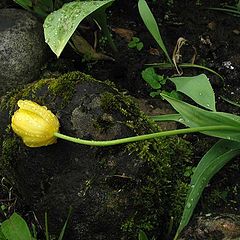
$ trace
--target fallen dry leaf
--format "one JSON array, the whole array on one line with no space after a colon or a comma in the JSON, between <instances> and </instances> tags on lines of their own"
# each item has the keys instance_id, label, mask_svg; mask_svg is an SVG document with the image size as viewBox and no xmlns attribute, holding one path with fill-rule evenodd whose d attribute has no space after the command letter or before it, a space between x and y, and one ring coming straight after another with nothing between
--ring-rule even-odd
<instances>
[{"instance_id":1,"label":"fallen dry leaf","mask_svg":"<svg viewBox=\"0 0 240 240\"><path fill-rule=\"evenodd\" d=\"M158 49L154 48L151 48L150 46L149 53L149 54L157 56L160 56L160 53Z\"/></svg>"},{"instance_id":2,"label":"fallen dry leaf","mask_svg":"<svg viewBox=\"0 0 240 240\"><path fill-rule=\"evenodd\" d=\"M114 32L123 38L128 42L129 42L133 39L131 38L137 33L134 31L129 29L121 28L112 28L113 33Z\"/></svg>"},{"instance_id":3,"label":"fallen dry leaf","mask_svg":"<svg viewBox=\"0 0 240 240\"><path fill-rule=\"evenodd\" d=\"M71 38L72 44L72 45L77 53L82 54L83 54L86 59L89 60L109 60L113 61L115 60L111 57L99 52L96 52L94 48L81 36L75 33L76 34L73 34Z\"/></svg>"}]
</instances>

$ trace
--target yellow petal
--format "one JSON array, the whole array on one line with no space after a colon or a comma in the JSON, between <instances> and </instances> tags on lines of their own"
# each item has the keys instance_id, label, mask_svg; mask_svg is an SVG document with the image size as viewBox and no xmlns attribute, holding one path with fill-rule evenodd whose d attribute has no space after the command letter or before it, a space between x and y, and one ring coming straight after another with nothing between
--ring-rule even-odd
<instances>
[{"instance_id":1,"label":"yellow petal","mask_svg":"<svg viewBox=\"0 0 240 240\"><path fill-rule=\"evenodd\" d=\"M37 147L49 145L55 143L56 139L54 135L55 132L58 132L59 128L59 122L56 116L49 110L45 106L41 106L34 102L27 100L19 100L18 103L19 108L12 117L12 121L11 125L13 130L17 135L21 137L26 145L30 147Z\"/></svg>"}]
</instances>

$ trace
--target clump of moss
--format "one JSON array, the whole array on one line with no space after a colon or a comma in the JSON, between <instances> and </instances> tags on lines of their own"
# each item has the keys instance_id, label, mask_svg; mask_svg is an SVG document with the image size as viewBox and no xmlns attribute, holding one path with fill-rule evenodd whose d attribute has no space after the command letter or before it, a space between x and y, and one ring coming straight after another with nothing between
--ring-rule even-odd
<instances>
[{"instance_id":1,"label":"clump of moss","mask_svg":"<svg viewBox=\"0 0 240 240\"><path fill-rule=\"evenodd\" d=\"M17 138L13 137L8 137L3 140L1 150L1 165L0 169L2 177L3 176L8 176L8 179L13 183L15 183L15 178L14 169L12 169L13 165L12 164L15 160L14 158L14 154L13 153L17 152L19 142ZM7 173L6 171L7 169Z\"/></svg>"},{"instance_id":2,"label":"clump of moss","mask_svg":"<svg viewBox=\"0 0 240 240\"><path fill-rule=\"evenodd\" d=\"M146 231L151 236L159 237L163 238L166 233L166 226L172 216L175 219L180 219L184 205L185 199L188 189L189 178L184 177L183 173L188 165L189 166L192 155L191 149L189 147L189 143L181 139L175 138L170 138L168 139L158 139L139 143L135 143L128 145L128 151L132 153L135 151L143 163L144 170L139 177L139 179L143 179L138 184L137 188L139 189L133 197L134 204L138 210L135 214L122 225L124 231L126 231L130 234L137 233L140 229ZM177 227L178 221L174 221L173 229ZM178 144L181 143L181 148L178 149ZM176 161L179 164L175 164ZM178 165L181 165L181 169ZM164 229L161 227L165 226Z\"/></svg>"}]
</instances>

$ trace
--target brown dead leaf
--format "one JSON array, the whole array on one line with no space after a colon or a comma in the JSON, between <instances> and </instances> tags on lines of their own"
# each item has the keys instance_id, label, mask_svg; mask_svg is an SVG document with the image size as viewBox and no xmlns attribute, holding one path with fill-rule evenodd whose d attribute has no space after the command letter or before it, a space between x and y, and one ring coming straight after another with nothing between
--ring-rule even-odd
<instances>
[{"instance_id":1,"label":"brown dead leaf","mask_svg":"<svg viewBox=\"0 0 240 240\"><path fill-rule=\"evenodd\" d=\"M151 48L150 46L149 53L150 54L156 56L160 56L160 53L158 49L154 48Z\"/></svg>"},{"instance_id":2,"label":"brown dead leaf","mask_svg":"<svg viewBox=\"0 0 240 240\"><path fill-rule=\"evenodd\" d=\"M72 46L77 53L82 54L83 54L86 60L109 60L113 61L115 60L111 57L99 52L96 52L94 48L81 36L80 35L75 33L76 34L73 34L71 38L72 44Z\"/></svg>"},{"instance_id":3,"label":"brown dead leaf","mask_svg":"<svg viewBox=\"0 0 240 240\"><path fill-rule=\"evenodd\" d=\"M129 42L133 39L131 38L137 33L134 31L129 29L121 28L112 28L112 31L119 35L119 36L123 38L128 42Z\"/></svg>"}]
</instances>

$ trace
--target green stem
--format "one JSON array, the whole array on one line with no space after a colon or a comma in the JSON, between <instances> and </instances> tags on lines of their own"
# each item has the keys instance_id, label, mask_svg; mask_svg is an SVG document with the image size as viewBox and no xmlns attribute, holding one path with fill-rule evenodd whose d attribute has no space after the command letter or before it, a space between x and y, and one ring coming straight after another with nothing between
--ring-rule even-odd
<instances>
[{"instance_id":1,"label":"green stem","mask_svg":"<svg viewBox=\"0 0 240 240\"><path fill-rule=\"evenodd\" d=\"M68 141L80 144L94 146L109 146L127 143L145 140L150 139L167 136L182 134L197 132L211 131L218 130L235 130L235 128L233 127L223 125L219 125L217 126L209 126L190 128L182 129L166 131L148 134L131 137L124 138L112 140L99 141L91 140L86 140L78 138L71 137L60 133L54 133L54 136Z\"/></svg>"},{"instance_id":2,"label":"green stem","mask_svg":"<svg viewBox=\"0 0 240 240\"><path fill-rule=\"evenodd\" d=\"M95 18L102 29L103 34L107 39L108 43L114 52L115 53L119 52L118 51L111 35L107 25L107 18L106 14L104 10L100 9L100 10L95 12L94 15Z\"/></svg>"},{"instance_id":3,"label":"green stem","mask_svg":"<svg viewBox=\"0 0 240 240\"><path fill-rule=\"evenodd\" d=\"M224 83L224 78L218 73L210 68L207 67L202 65L187 63L181 63L183 64L178 64L179 67L184 68L197 68L205 70L210 72L216 75L221 78L221 79ZM153 63L149 64L145 64L146 66L155 67L159 67L161 69L169 69L173 68L173 65L169 63Z\"/></svg>"},{"instance_id":4,"label":"green stem","mask_svg":"<svg viewBox=\"0 0 240 240\"><path fill-rule=\"evenodd\" d=\"M47 240L51 239L49 237L48 224L48 218L47 213L46 211L44 215L45 221L45 234L46 240Z\"/></svg>"}]
</instances>

